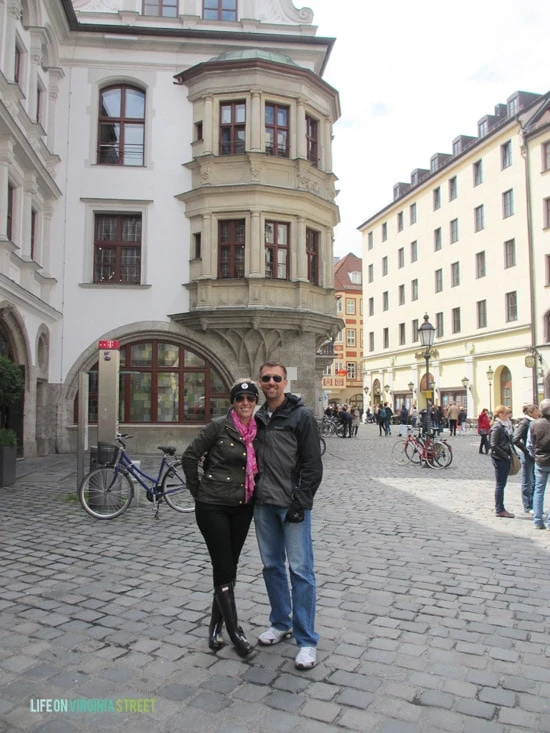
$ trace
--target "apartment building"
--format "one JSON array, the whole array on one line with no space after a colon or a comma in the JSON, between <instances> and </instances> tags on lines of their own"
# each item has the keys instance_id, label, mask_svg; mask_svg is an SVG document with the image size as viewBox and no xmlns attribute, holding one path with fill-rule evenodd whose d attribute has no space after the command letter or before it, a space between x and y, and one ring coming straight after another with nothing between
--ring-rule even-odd
<instances>
[{"instance_id":1,"label":"apartment building","mask_svg":"<svg viewBox=\"0 0 550 733\"><path fill-rule=\"evenodd\" d=\"M321 401L321 380L326 361L316 351L342 328L334 299L332 237L339 218L332 165L332 126L340 113L338 92L321 78L335 39L317 37L312 12L285 0L15 0L0 5L0 352L20 365L25 375L25 399L10 411L10 425L18 431L20 452L25 455L75 449L81 375L90 374L88 408L91 442L98 418L98 368L101 342L119 353L120 363L118 419L121 429L134 434L133 450L153 452L161 439L183 445L204 423L227 410L230 385L239 378L256 376L263 359L279 359L289 366L292 386L311 405Z\"/></svg>"},{"instance_id":2,"label":"apartment building","mask_svg":"<svg viewBox=\"0 0 550 733\"><path fill-rule=\"evenodd\" d=\"M346 404L362 408L364 400L363 385L361 373L361 359L363 351L363 307L362 284L362 260L351 252L334 264L334 283L336 299L337 315L344 321L344 327L338 334L335 340L325 347L328 354L331 349L334 356L333 360L326 368L322 379L323 401L325 407L331 402Z\"/></svg>"},{"instance_id":3,"label":"apartment building","mask_svg":"<svg viewBox=\"0 0 550 733\"><path fill-rule=\"evenodd\" d=\"M444 406L453 401L466 406L469 416L476 416L482 408L504 403L512 407L515 415L520 415L523 404L538 400L550 393L550 93L538 94L518 91L479 120L476 136L458 135L452 142L451 153L434 153L428 167L413 170L410 181L395 184L391 203L359 226L363 236L363 274L365 299L363 381L373 403L390 394L395 407L415 401L422 405L428 397ZM426 314L436 333L426 372L426 349L421 345L419 332Z\"/></svg>"}]
</instances>

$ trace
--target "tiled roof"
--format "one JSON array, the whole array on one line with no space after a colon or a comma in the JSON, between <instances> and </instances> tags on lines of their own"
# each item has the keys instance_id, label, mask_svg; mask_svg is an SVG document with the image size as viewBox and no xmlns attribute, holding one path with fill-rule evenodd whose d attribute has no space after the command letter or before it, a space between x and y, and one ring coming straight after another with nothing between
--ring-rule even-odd
<instances>
[{"instance_id":1,"label":"tiled roof","mask_svg":"<svg viewBox=\"0 0 550 733\"><path fill-rule=\"evenodd\" d=\"M362 260L353 253L349 253L338 261L334 267L334 286L336 291L353 291L362 292L362 286L361 282L357 283L352 283L350 276L350 272L357 272L362 273Z\"/></svg>"}]
</instances>

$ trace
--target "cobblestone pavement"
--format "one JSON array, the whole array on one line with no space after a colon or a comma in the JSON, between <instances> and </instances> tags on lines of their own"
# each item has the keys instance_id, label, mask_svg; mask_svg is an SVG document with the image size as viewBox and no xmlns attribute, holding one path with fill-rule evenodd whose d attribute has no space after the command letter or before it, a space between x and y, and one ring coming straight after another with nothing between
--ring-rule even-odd
<instances>
[{"instance_id":1,"label":"cobblestone pavement","mask_svg":"<svg viewBox=\"0 0 550 733\"><path fill-rule=\"evenodd\" d=\"M517 514L513 521L494 517L491 459L478 454L476 435L453 438L455 458L445 471L393 464L390 451L397 438L379 438L376 425L361 426L357 439L328 439L324 479L314 510L314 536L318 585L319 665L307 672L297 672L292 663L297 648L290 641L259 651L252 661L242 662L229 644L217 655L208 651L206 636L211 590L210 566L193 517L164 508L159 521L153 520L148 502L113 521L97 521L86 515L74 499L76 456L56 456L20 461L16 485L0 489L0 732L77 733L90 731L268 733L325 733L347 731L383 733L550 731L549 572L550 532L534 531L530 518L521 513L519 476L512 477L506 490L506 507ZM268 608L253 530L243 551L236 600L245 631L251 640L267 627ZM110 700L121 712L70 712L77 700ZM67 700L68 712L37 711L41 700Z\"/></svg>"}]
</instances>

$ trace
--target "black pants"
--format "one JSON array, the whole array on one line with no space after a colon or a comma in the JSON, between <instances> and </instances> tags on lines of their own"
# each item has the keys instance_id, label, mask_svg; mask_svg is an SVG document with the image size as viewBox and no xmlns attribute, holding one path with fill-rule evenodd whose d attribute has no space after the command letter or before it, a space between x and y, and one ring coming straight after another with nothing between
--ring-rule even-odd
<instances>
[{"instance_id":1,"label":"black pants","mask_svg":"<svg viewBox=\"0 0 550 733\"><path fill-rule=\"evenodd\" d=\"M237 573L237 567L241 551L247 536L253 514L253 503L235 506L226 506L196 502L195 507L195 513L197 524L205 540L212 561L214 586L224 585L235 580Z\"/></svg>"},{"instance_id":2,"label":"black pants","mask_svg":"<svg viewBox=\"0 0 550 733\"><path fill-rule=\"evenodd\" d=\"M457 420L455 419L449 419L449 423L450 435L452 435L456 436Z\"/></svg>"}]
</instances>

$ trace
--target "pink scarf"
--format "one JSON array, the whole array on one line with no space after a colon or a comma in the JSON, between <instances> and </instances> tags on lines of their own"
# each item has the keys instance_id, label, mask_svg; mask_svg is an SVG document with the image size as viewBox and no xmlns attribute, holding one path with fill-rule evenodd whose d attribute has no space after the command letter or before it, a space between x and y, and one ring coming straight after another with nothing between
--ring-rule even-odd
<instances>
[{"instance_id":1,"label":"pink scarf","mask_svg":"<svg viewBox=\"0 0 550 733\"><path fill-rule=\"evenodd\" d=\"M231 413L234 424L241 436L245 444L247 460L246 463L245 488L245 503L248 503L254 493L255 483L254 477L258 472L253 442L257 433L257 424L253 417L247 425L244 425L238 417L234 409L232 409Z\"/></svg>"}]
</instances>

